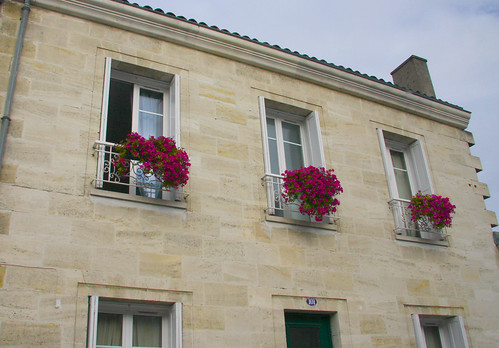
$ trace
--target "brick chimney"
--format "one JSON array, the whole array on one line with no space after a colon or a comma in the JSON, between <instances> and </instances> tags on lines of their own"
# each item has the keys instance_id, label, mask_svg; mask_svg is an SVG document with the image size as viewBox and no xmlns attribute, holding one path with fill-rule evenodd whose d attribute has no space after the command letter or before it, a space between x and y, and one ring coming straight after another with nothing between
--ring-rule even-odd
<instances>
[{"instance_id":1,"label":"brick chimney","mask_svg":"<svg viewBox=\"0 0 499 348\"><path fill-rule=\"evenodd\" d=\"M412 55L394 70L391 73L394 84L431 97L436 97L427 65L427 60L418 56Z\"/></svg>"}]
</instances>

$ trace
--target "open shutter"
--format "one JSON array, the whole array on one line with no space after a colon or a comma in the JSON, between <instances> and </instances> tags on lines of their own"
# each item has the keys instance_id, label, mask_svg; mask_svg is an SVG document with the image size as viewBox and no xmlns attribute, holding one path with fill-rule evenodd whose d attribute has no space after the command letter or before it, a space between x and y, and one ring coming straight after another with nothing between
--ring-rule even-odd
<instances>
[{"instance_id":1,"label":"open shutter","mask_svg":"<svg viewBox=\"0 0 499 348\"><path fill-rule=\"evenodd\" d=\"M446 320L448 324L450 331L451 338L453 342L452 347L459 348L469 348L468 344L463 320L459 315L455 317L449 318Z\"/></svg>"},{"instance_id":2,"label":"open shutter","mask_svg":"<svg viewBox=\"0 0 499 348\"><path fill-rule=\"evenodd\" d=\"M418 348L427 348L427 347L422 326L420 320L419 315L417 314L411 314L412 319L415 333L416 343Z\"/></svg>"},{"instance_id":3,"label":"open shutter","mask_svg":"<svg viewBox=\"0 0 499 348\"><path fill-rule=\"evenodd\" d=\"M262 146L264 154L264 166L265 174L271 174L270 159L268 143L267 120L265 102L265 98L262 96L259 97L260 116L262 132Z\"/></svg>"},{"instance_id":4,"label":"open shutter","mask_svg":"<svg viewBox=\"0 0 499 348\"><path fill-rule=\"evenodd\" d=\"M305 119L305 123L307 134L308 141L309 155L310 164L316 167L325 167L325 157L324 153L319 120L318 114L316 111L312 111Z\"/></svg>"},{"instance_id":5,"label":"open shutter","mask_svg":"<svg viewBox=\"0 0 499 348\"><path fill-rule=\"evenodd\" d=\"M173 138L178 146L180 146L180 76L175 74L170 84L169 91L169 128L167 136Z\"/></svg>"},{"instance_id":6,"label":"open shutter","mask_svg":"<svg viewBox=\"0 0 499 348\"><path fill-rule=\"evenodd\" d=\"M424 194L432 194L433 190L427 163L425 154L422 145L421 141L416 141L410 145L409 149L411 156L411 161L412 167L414 171L414 175L416 182L416 191L419 190Z\"/></svg>"},{"instance_id":7,"label":"open shutter","mask_svg":"<svg viewBox=\"0 0 499 348\"><path fill-rule=\"evenodd\" d=\"M89 299L89 310L88 329L87 344L87 348L96 348L97 330L98 310L98 306L99 296L91 296Z\"/></svg>"},{"instance_id":8,"label":"open shutter","mask_svg":"<svg viewBox=\"0 0 499 348\"><path fill-rule=\"evenodd\" d=\"M270 156L269 151L268 141L267 120L265 103L265 99L262 95L259 98L260 116L262 132L262 146L264 157L264 167L265 175L271 174ZM273 195L273 180L268 180L267 181L268 177L266 177L265 186L266 184L267 200L267 213L271 215L275 214L275 201Z\"/></svg>"},{"instance_id":9,"label":"open shutter","mask_svg":"<svg viewBox=\"0 0 499 348\"><path fill-rule=\"evenodd\" d=\"M391 158L386 146L384 135L382 129L378 128L377 131L379 144L386 177L390 198L393 199L397 197L396 192L397 192L396 185L396 180L392 164Z\"/></svg>"},{"instance_id":10,"label":"open shutter","mask_svg":"<svg viewBox=\"0 0 499 348\"><path fill-rule=\"evenodd\" d=\"M171 333L170 338L171 336L171 342L170 346L173 348L182 348L182 303L177 302L173 304L171 314L170 312Z\"/></svg>"},{"instance_id":11,"label":"open shutter","mask_svg":"<svg viewBox=\"0 0 499 348\"><path fill-rule=\"evenodd\" d=\"M179 148L181 146L180 127L180 76L176 74L173 77L170 83L169 89L168 104L168 131L165 136L172 138L176 143ZM181 188L175 189L171 188L170 191L166 191L162 193L163 199L168 200L172 200L181 201L183 197L182 196L183 189Z\"/></svg>"}]
</instances>

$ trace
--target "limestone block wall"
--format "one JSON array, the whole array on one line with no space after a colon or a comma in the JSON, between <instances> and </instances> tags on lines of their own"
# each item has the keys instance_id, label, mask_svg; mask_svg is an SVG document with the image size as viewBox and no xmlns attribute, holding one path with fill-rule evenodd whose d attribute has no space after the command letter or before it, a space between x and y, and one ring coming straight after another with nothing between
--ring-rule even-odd
<instances>
[{"instance_id":1,"label":"limestone block wall","mask_svg":"<svg viewBox=\"0 0 499 348\"><path fill-rule=\"evenodd\" d=\"M302 81L298 76L286 76L211 54L34 6L30 13L0 183L0 347L86 347L89 296L94 295L150 301L183 302L183 347L284 347L284 309L313 310L335 313L342 347L416 347L411 313L463 316L470 347L493 347L499 339L497 331L499 291L498 253L490 237L490 223L476 174L476 159L470 155L467 132L335 90ZM191 156L191 178L185 190L189 195L185 209L98 196L93 185L98 163L92 146L99 137L106 57L181 77L181 144ZM259 102L260 97L318 112L327 168L334 168L343 186L337 231L266 221L266 193L261 181L264 171ZM377 127L424 141L435 192L449 197L457 207L448 247L396 241L393 216L388 206L389 195L376 131ZM0 101L4 101L10 59L21 5L9 0L0 6L0 38L5 44L0 49ZM318 305L312 308L305 303L307 297L317 297Z\"/></svg>"}]
</instances>

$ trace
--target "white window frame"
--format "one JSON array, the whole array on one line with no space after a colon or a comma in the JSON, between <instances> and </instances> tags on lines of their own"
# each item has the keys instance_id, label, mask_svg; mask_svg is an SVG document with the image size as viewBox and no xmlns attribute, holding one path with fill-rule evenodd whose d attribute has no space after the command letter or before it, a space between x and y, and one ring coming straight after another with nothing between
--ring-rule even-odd
<instances>
[{"instance_id":1,"label":"white window frame","mask_svg":"<svg viewBox=\"0 0 499 348\"><path fill-rule=\"evenodd\" d=\"M111 79L115 79L128 82L133 84L134 88L132 104L132 117L131 132L138 132L138 127L139 97L141 88L155 91L163 93L163 136L171 138L175 140L177 146L181 147L180 130L180 75L171 73L172 77L169 82L156 80L148 77L137 75L128 71L124 71L113 68L113 59L106 56L102 107L101 114L100 141L106 144L106 139L108 120L110 85ZM170 200L179 199L180 193L163 191L161 199ZM97 178L102 179L103 175L102 168L100 164L98 168ZM129 195L136 195L135 187L130 186ZM98 188L103 185L101 180Z\"/></svg>"},{"instance_id":2,"label":"white window frame","mask_svg":"<svg viewBox=\"0 0 499 348\"><path fill-rule=\"evenodd\" d=\"M412 319L415 332L416 342L418 348L427 348L427 346L424 331L424 326L433 326L438 327L442 348L469 348L463 320L461 316L449 316L427 315L411 314Z\"/></svg>"},{"instance_id":3,"label":"white window frame","mask_svg":"<svg viewBox=\"0 0 499 348\"><path fill-rule=\"evenodd\" d=\"M119 70L112 68L113 62L112 58L106 56L102 109L100 140L105 142L107 130L108 107L110 84L111 78L129 82L144 88L164 92L165 101L164 99L165 116L164 125L166 124L163 134L174 139L177 145L180 146L180 76L177 74L172 74L172 78L170 82L162 81L158 81L150 78ZM132 118L132 131L134 131L133 122L138 119L136 113ZM134 91L134 106L138 98L138 93ZM134 128L137 129L137 124ZM136 108L134 107L134 113Z\"/></svg>"},{"instance_id":4,"label":"white window frame","mask_svg":"<svg viewBox=\"0 0 499 348\"><path fill-rule=\"evenodd\" d=\"M304 149L304 161L306 166L311 165L318 167L325 167L325 158L321 134L319 118L317 111L311 111L305 116L295 115L291 113L274 109L273 108L269 116L270 118L281 118L301 125L302 133L302 142ZM268 146L267 115L267 111L268 109L265 104L265 97L260 96L259 99L262 134L262 144L264 152L264 162L265 174L271 174L270 155Z\"/></svg>"},{"instance_id":5,"label":"white window frame","mask_svg":"<svg viewBox=\"0 0 499 348\"><path fill-rule=\"evenodd\" d=\"M261 125L262 131L262 145L264 157L264 168L265 170L264 177L270 177L274 175L271 171L270 153L268 143L267 117L277 120L282 120L300 125L302 140L304 162L304 166L325 167L325 158L321 134L319 116L316 110L310 111L305 115L299 115L283 110L279 110L279 106L271 108L266 106L266 98L260 95L259 100ZM272 183L267 183L267 200L268 214L274 215L274 203L272 191ZM279 155L279 168L284 172L285 165L284 150L281 148ZM278 143L278 148L283 145ZM276 131L279 130L276 123Z\"/></svg>"},{"instance_id":6,"label":"white window frame","mask_svg":"<svg viewBox=\"0 0 499 348\"><path fill-rule=\"evenodd\" d=\"M305 131L305 126L304 122L294 115L289 114L285 113L281 113L275 109L267 110L267 119L273 119L275 123L276 131L278 159L278 163L280 174L286 170L286 162L284 146L284 142L282 130L282 122L296 125L300 128L301 146L303 158L303 165L307 166L309 162L310 152L309 145L306 140L307 139L307 135ZM270 169L270 153L268 159Z\"/></svg>"},{"instance_id":7,"label":"white window frame","mask_svg":"<svg viewBox=\"0 0 499 348\"><path fill-rule=\"evenodd\" d=\"M131 301L125 301L121 299L102 299L97 296L91 296L89 300L89 316L88 327L87 348L100 348L96 345L99 308L99 304L106 307L106 313L114 313L123 315L122 344L122 348L132 348L133 316L135 313L143 315L139 311L158 312L157 316L162 316L162 348L182 348L182 303L178 302L167 304L161 304Z\"/></svg>"},{"instance_id":8,"label":"white window frame","mask_svg":"<svg viewBox=\"0 0 499 348\"><path fill-rule=\"evenodd\" d=\"M430 194L434 192L428 164L425 152L421 141L416 139L410 139L405 137L405 142L390 139L382 129L377 129L381 152L386 175L390 199L400 199L398 192L397 185L390 152L390 148L404 153L406 164L408 170L412 196L420 190L423 194Z\"/></svg>"},{"instance_id":9,"label":"white window frame","mask_svg":"<svg viewBox=\"0 0 499 348\"><path fill-rule=\"evenodd\" d=\"M404 235L407 237L414 238L413 241L430 241L434 243L442 240L442 233L433 229L429 230L425 229L420 231L417 224L411 221L410 214L407 208L411 200L400 198L390 150L398 151L403 153L407 168L411 191L411 197L419 191L423 194L432 194L434 191L427 159L422 141L382 130L378 127L377 132L387 183L390 198L389 203L393 213L395 224L395 231L397 235ZM418 232L420 235L413 235Z\"/></svg>"}]
</instances>

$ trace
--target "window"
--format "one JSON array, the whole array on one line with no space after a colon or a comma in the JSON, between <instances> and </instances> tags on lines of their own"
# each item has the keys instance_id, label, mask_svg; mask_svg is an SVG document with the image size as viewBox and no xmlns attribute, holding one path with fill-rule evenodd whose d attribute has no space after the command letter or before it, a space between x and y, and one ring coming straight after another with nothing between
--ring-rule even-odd
<instances>
[{"instance_id":1,"label":"window","mask_svg":"<svg viewBox=\"0 0 499 348\"><path fill-rule=\"evenodd\" d=\"M127 302L116 299L107 299L91 296L90 300L88 344L87 348L106 348L110 347L135 348L141 347L154 348L182 348L182 310L181 303L166 304L160 303Z\"/></svg>"},{"instance_id":2,"label":"window","mask_svg":"<svg viewBox=\"0 0 499 348\"><path fill-rule=\"evenodd\" d=\"M282 174L286 170L293 170L305 166L313 165L317 167L324 167L325 163L318 116L317 112L273 101L260 97L261 120L265 170L264 180L267 187L268 208L267 213L271 215L301 220L310 221L309 217L300 213L297 204L286 205L281 197L282 185Z\"/></svg>"},{"instance_id":3,"label":"window","mask_svg":"<svg viewBox=\"0 0 499 348\"><path fill-rule=\"evenodd\" d=\"M412 314L412 318L416 336L417 348L468 348L468 344L462 317L458 316L445 316Z\"/></svg>"},{"instance_id":4,"label":"window","mask_svg":"<svg viewBox=\"0 0 499 348\"><path fill-rule=\"evenodd\" d=\"M390 205L393 211L396 226L395 230L397 234L427 239L437 240L441 239L441 233L433 229L429 222L422 221L415 223L410 220L411 216L410 212L407 208L413 195L419 191L425 194L431 194L433 190L423 146L421 141L378 129L378 137L380 144L390 197Z\"/></svg>"},{"instance_id":5,"label":"window","mask_svg":"<svg viewBox=\"0 0 499 348\"><path fill-rule=\"evenodd\" d=\"M285 313L286 336L287 348L329 348L333 347L332 343L330 314L318 314L298 312L291 312L289 313Z\"/></svg>"},{"instance_id":6,"label":"window","mask_svg":"<svg viewBox=\"0 0 499 348\"><path fill-rule=\"evenodd\" d=\"M153 136L164 136L173 138L179 146L180 139L179 128L180 106L179 95L179 76L140 67L107 58L102 112L101 133L100 140L96 143L99 154L99 163L96 183L98 188L153 198L174 199L172 193L163 191L160 183L153 175L144 175L136 163L130 162L130 175L122 178L116 173L113 163L114 153L114 145L125 139L129 133L136 132L146 138Z\"/></svg>"}]
</instances>

